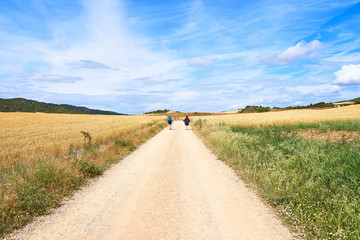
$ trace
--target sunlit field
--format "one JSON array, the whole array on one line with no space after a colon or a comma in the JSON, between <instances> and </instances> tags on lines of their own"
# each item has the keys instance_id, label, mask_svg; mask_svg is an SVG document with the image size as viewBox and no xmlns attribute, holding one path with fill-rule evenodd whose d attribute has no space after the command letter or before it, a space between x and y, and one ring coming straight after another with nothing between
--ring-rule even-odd
<instances>
[{"instance_id":1,"label":"sunlit field","mask_svg":"<svg viewBox=\"0 0 360 240\"><path fill-rule=\"evenodd\" d=\"M234 169L242 179L255 188L270 204L278 209L279 213L292 229L299 234L300 239L360 239L360 197L359 193L360 185L359 177L360 169L360 104L341 108L322 110L294 110L279 112L242 114L215 116L209 116L197 118L194 129L217 155L223 161Z\"/></svg>"},{"instance_id":2,"label":"sunlit field","mask_svg":"<svg viewBox=\"0 0 360 240\"><path fill-rule=\"evenodd\" d=\"M84 144L84 136L81 131L88 132L91 136L93 142L103 143L110 139L122 134L126 134L150 123L165 118L154 116L115 116L93 115L48 114L44 113L0 113L0 162L4 164L4 161L17 163L40 157L46 155L57 155L68 151L71 144L76 149Z\"/></svg>"},{"instance_id":3,"label":"sunlit field","mask_svg":"<svg viewBox=\"0 0 360 240\"><path fill-rule=\"evenodd\" d=\"M204 116L195 118L195 120L200 119L206 119L209 124L216 124L222 122L228 124L233 124L245 126L275 125L280 125L286 123L291 123L308 122L306 123L330 120L357 119L360 119L360 105L355 105L344 107L319 110L306 109L288 110L276 112L256 113L228 114L212 116Z\"/></svg>"},{"instance_id":4,"label":"sunlit field","mask_svg":"<svg viewBox=\"0 0 360 240\"><path fill-rule=\"evenodd\" d=\"M48 213L50 209L59 205L62 199L84 184L87 180L100 175L113 164L118 162L165 127L165 116L117 116L50 114L38 113L0 113L0 237L26 224L36 216Z\"/></svg>"}]
</instances>

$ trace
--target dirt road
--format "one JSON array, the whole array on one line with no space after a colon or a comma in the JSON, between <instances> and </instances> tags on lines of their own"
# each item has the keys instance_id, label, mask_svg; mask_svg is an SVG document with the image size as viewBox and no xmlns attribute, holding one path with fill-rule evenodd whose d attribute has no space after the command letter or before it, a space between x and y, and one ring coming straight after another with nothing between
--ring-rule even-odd
<instances>
[{"instance_id":1,"label":"dirt road","mask_svg":"<svg viewBox=\"0 0 360 240\"><path fill-rule=\"evenodd\" d=\"M121 162L108 171L101 177L74 195L74 197L51 215L43 217L16 234L14 239L103 239L120 239L169 240L202 239L211 240L234 239L238 240L247 239L251 240L262 239L292 239L288 231L254 193L245 186L226 165L216 160L216 158L195 135L191 130L186 130L181 122L174 122L175 130L165 129Z\"/></svg>"}]
</instances>

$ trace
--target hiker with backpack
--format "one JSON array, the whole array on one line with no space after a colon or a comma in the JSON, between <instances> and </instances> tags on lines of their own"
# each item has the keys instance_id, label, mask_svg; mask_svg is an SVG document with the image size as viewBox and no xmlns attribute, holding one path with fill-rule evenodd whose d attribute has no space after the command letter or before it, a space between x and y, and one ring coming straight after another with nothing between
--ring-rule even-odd
<instances>
[{"instance_id":1,"label":"hiker with backpack","mask_svg":"<svg viewBox=\"0 0 360 240\"><path fill-rule=\"evenodd\" d=\"M183 120L185 124L185 129L186 127L187 131L189 126L190 120L187 115L186 118Z\"/></svg>"}]
</instances>

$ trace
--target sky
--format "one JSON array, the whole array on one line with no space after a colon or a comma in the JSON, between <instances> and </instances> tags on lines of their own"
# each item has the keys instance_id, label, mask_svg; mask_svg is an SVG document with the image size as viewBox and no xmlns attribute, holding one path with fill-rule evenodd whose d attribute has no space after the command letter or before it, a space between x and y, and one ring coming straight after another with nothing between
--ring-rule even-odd
<instances>
[{"instance_id":1,"label":"sky","mask_svg":"<svg viewBox=\"0 0 360 240\"><path fill-rule=\"evenodd\" d=\"M184 112L216 112L240 109L248 105L275 106L280 107L302 105L324 101L332 102L360 97L360 0L221 0L74 0L70 1L56 0L0 0L0 98L11 98L20 97L45 102L81 106L130 114L137 114L164 108Z\"/></svg>"}]
</instances>

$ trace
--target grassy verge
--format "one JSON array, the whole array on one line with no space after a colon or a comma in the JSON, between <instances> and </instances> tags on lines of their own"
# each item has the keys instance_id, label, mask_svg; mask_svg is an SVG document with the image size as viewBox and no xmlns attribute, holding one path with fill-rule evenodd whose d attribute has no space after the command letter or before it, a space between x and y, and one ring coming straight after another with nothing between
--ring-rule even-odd
<instances>
[{"instance_id":1,"label":"grassy verge","mask_svg":"<svg viewBox=\"0 0 360 240\"><path fill-rule=\"evenodd\" d=\"M360 239L360 142L358 138L351 140L317 140L300 136L297 133L305 129L317 129L323 131L360 131L360 121L356 120L349 121L330 121L318 123L250 128L235 126L228 126L223 124L210 126L203 121L196 122L197 132L218 155L220 159L229 164L245 181L254 185L259 191L272 205L276 207L287 223L291 226L306 239Z\"/></svg>"},{"instance_id":2,"label":"grassy verge","mask_svg":"<svg viewBox=\"0 0 360 240\"><path fill-rule=\"evenodd\" d=\"M92 142L91 133L83 132L84 138L84 147L79 149L70 146L67 154L51 157L46 157L37 161L29 161L29 163L19 164L15 166L10 166L0 172L0 237L12 231L25 225L37 216L49 213L52 208L59 206L63 198L70 195L90 179L100 175L113 164L118 162L140 145L163 129L166 123L151 123L135 131L122 135L117 136L115 139L110 139L106 143L100 144L96 142Z\"/></svg>"}]
</instances>

